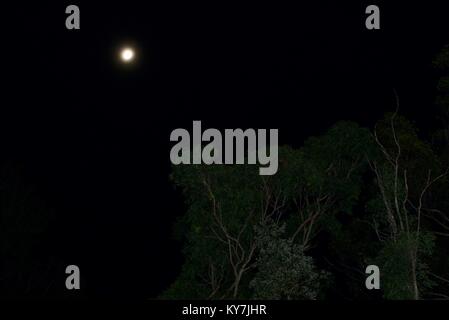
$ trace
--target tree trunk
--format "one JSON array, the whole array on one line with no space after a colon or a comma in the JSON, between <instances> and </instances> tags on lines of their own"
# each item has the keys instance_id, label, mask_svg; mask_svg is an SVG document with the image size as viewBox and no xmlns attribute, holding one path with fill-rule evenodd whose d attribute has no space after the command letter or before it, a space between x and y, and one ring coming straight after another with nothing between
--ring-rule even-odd
<instances>
[{"instance_id":1,"label":"tree trunk","mask_svg":"<svg viewBox=\"0 0 449 320\"><path fill-rule=\"evenodd\" d=\"M411 259L411 267L412 279L413 295L413 299L415 300L419 300L419 291L417 282L416 267L416 257L413 252L413 250L412 249L410 253Z\"/></svg>"},{"instance_id":2,"label":"tree trunk","mask_svg":"<svg viewBox=\"0 0 449 320\"><path fill-rule=\"evenodd\" d=\"M236 277L234 284L233 297L234 298L236 298L238 293L239 285L239 284L241 280L242 275L242 271L240 271Z\"/></svg>"}]
</instances>

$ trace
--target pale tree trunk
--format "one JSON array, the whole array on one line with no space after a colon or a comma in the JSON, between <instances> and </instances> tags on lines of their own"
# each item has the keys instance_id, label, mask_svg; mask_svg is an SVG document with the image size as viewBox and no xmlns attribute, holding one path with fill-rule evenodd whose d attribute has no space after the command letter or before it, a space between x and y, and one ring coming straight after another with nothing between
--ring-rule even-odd
<instances>
[{"instance_id":1,"label":"pale tree trunk","mask_svg":"<svg viewBox=\"0 0 449 320\"><path fill-rule=\"evenodd\" d=\"M386 239L379 240L387 240L396 241L397 235L402 234L406 235L408 240L411 275L410 283L413 297L417 301L420 297L419 286L417 276L417 270L421 220L424 197L431 185L448 174L448 170L433 179L431 170L428 170L427 180L420 188L421 191L419 197L414 204L409 194L408 177L407 169L402 169L400 165L401 153L401 146L397 136L394 121L398 109L391 118L390 123L393 138L396 150L392 152L386 148L382 142L378 139L376 128L374 131L374 138L385 158L385 164L380 166L375 162L370 163L373 170L376 175L378 185L387 215L385 219L389 222L390 234ZM394 173L393 190L387 193L388 183L384 182L383 169L390 170ZM410 210L416 212L417 222L416 229L412 231L409 222L409 218ZM405 189L403 199L400 198L399 185L403 185ZM397 108L399 108L399 100L395 91L397 102ZM400 172L404 175L400 178Z\"/></svg>"}]
</instances>

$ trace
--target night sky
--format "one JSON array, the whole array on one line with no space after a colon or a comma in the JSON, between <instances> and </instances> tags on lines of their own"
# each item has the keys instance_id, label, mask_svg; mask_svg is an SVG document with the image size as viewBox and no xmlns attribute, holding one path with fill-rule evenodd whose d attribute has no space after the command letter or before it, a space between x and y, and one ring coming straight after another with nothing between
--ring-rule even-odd
<instances>
[{"instance_id":1,"label":"night sky","mask_svg":"<svg viewBox=\"0 0 449 320\"><path fill-rule=\"evenodd\" d=\"M0 122L2 161L17 164L24 168L24 176L54 215L43 245L45 253L61 261L61 265L76 264L81 268L82 290L70 295L86 297L155 297L170 285L178 274L182 263L181 245L172 238L174 220L185 212L182 198L170 181L169 135L176 127L191 130L192 120L201 120L207 128L279 128L280 143L301 146L305 138L322 133L337 120L352 120L369 127L394 107L393 87L401 96L401 113L425 127L434 125L431 115L437 78L431 64L432 58L449 40L449 22L443 8L420 4L346 3L342 1L312 5L307 2L292 6L269 4L188 3L144 4L150 1L124 1L116 5L110 2L76 1L50 4L39 1L31 4L2 5L2 96ZM381 11L381 31L365 30L365 7L369 4L379 4ZM77 4L81 11L81 30L67 30L65 9L68 4ZM119 47L132 43L138 51L136 63L124 65L116 61ZM61 266L61 281L53 290L55 295L66 294L64 286L65 273Z\"/></svg>"}]
</instances>

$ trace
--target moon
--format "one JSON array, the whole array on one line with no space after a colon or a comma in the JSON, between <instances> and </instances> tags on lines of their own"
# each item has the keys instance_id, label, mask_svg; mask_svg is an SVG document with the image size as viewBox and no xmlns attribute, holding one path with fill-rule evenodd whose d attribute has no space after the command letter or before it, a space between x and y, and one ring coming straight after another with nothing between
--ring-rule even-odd
<instances>
[{"instance_id":1,"label":"moon","mask_svg":"<svg viewBox=\"0 0 449 320\"><path fill-rule=\"evenodd\" d=\"M128 47L126 47L121 50L120 55L121 60L125 63L129 63L133 61L135 57L135 52L132 48Z\"/></svg>"}]
</instances>

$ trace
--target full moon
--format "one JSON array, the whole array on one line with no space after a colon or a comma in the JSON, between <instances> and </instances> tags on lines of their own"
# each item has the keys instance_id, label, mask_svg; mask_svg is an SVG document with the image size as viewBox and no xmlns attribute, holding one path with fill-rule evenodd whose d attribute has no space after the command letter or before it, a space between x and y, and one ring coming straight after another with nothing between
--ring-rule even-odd
<instances>
[{"instance_id":1,"label":"full moon","mask_svg":"<svg viewBox=\"0 0 449 320\"><path fill-rule=\"evenodd\" d=\"M120 53L121 60L126 63L127 63L131 62L134 58L135 54L134 50L131 48L123 48Z\"/></svg>"}]
</instances>

